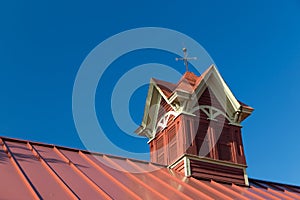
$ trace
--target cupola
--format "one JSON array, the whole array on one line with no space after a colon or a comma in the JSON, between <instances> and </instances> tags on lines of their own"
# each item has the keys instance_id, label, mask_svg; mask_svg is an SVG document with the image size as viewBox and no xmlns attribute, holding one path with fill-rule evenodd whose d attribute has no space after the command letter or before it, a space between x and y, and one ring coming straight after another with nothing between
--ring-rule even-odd
<instances>
[{"instance_id":1,"label":"cupola","mask_svg":"<svg viewBox=\"0 0 300 200\"><path fill-rule=\"evenodd\" d=\"M212 64L200 77L191 72L187 71L177 83L171 83L155 79L151 79L142 122L139 128L135 131L138 135L148 137L149 141L151 162L162 164L167 166L182 173L186 176L191 176L198 179L205 179L242 185L248 185L248 178L246 172L247 165L242 140L242 121L246 119L252 112L253 108L237 100L221 76L216 67Z\"/></svg>"}]
</instances>

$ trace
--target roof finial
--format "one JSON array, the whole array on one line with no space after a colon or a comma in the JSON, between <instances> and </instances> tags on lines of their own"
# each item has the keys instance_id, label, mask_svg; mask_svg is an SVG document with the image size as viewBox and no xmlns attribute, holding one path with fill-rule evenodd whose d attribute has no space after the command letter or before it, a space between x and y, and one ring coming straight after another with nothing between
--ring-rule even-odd
<instances>
[{"instance_id":1,"label":"roof finial","mask_svg":"<svg viewBox=\"0 0 300 200\"><path fill-rule=\"evenodd\" d=\"M186 67L186 71L188 71L188 60L195 60L198 58L196 57L188 57L187 48L184 47L182 50L183 50L184 56L185 57L180 58L176 58L176 61L181 60L183 60Z\"/></svg>"}]
</instances>

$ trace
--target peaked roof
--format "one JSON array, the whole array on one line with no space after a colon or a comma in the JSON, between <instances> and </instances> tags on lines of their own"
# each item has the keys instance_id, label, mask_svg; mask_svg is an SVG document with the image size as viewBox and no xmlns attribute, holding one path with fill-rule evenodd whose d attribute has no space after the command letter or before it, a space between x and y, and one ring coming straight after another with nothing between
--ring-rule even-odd
<instances>
[{"instance_id":1,"label":"peaked roof","mask_svg":"<svg viewBox=\"0 0 300 200\"><path fill-rule=\"evenodd\" d=\"M187 91L191 93L194 92L195 89L203 79L204 75L209 71L207 69L201 76L197 76L192 72L186 71L178 82L179 83L175 84L160 80L156 79L153 79L153 80L158 87L162 90L164 95L169 98L176 90L183 90Z\"/></svg>"},{"instance_id":2,"label":"peaked roof","mask_svg":"<svg viewBox=\"0 0 300 200\"><path fill-rule=\"evenodd\" d=\"M202 83L206 84L204 83L210 78L209 76L214 73L222 84L223 88L224 88L227 95L231 95L234 100L236 99L225 82L217 69L214 65L211 65L210 67L199 76L195 75L194 73L189 71L185 72L177 84L175 84L160 80L156 79L152 79L155 84L160 88L164 95L168 98L174 94L176 90L183 90L192 93L192 92L196 92L196 90L200 85ZM240 103L240 106L243 106L253 110L253 108L238 100L236 100L239 105Z\"/></svg>"},{"instance_id":3,"label":"peaked roof","mask_svg":"<svg viewBox=\"0 0 300 200\"><path fill-rule=\"evenodd\" d=\"M215 182L210 180L200 180L190 177L185 177L181 174L165 167L148 162L102 154L52 145L2 137L0 137L0 199L65 199L300 199L300 187L252 179L250 179L250 187L246 187ZM137 173L131 173L127 171L134 169Z\"/></svg>"},{"instance_id":4,"label":"peaked roof","mask_svg":"<svg viewBox=\"0 0 300 200\"><path fill-rule=\"evenodd\" d=\"M193 99L194 95L200 95L204 90L204 89L209 87L215 94L219 101L224 107L226 111L230 115L239 115L235 120L237 125L249 116L254 109L238 100L236 98L231 91L223 79L221 75L215 66L211 65L210 67L199 76L196 75L192 72L187 71L176 84L152 78L150 81L150 85L147 96L143 119L141 125L135 132L139 135L146 136L150 138L154 135L148 132L153 132L154 122L155 117L149 115L149 110L152 105L158 104L160 100L154 99L157 98L157 92L170 106L175 112L176 109L172 103L178 97L183 95L179 93L187 93L192 95ZM149 124L150 121L153 124Z\"/></svg>"}]
</instances>

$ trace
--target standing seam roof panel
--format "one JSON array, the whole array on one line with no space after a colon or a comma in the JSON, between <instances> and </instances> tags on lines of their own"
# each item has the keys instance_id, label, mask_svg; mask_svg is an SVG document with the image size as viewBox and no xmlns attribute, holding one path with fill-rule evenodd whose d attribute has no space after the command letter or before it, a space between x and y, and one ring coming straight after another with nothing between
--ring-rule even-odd
<instances>
[{"instance_id":1,"label":"standing seam roof panel","mask_svg":"<svg viewBox=\"0 0 300 200\"><path fill-rule=\"evenodd\" d=\"M11 162L11 158L7 156L6 152L1 149L0 150L0 188L6 188L3 190L1 190L1 198L8 199L8 198L15 199L19 198L19 200L21 195L21 199L26 199L33 198L33 197L26 185ZM14 192L17 187L18 189L18 193Z\"/></svg>"},{"instance_id":2,"label":"standing seam roof panel","mask_svg":"<svg viewBox=\"0 0 300 200\"><path fill-rule=\"evenodd\" d=\"M62 159L62 157L58 155L58 153L54 151L54 148L50 148L43 146L34 145L34 146L37 150L41 156L43 156L46 161L51 167L65 182L79 197L80 198L93 198L97 197L103 199L103 196L96 191L96 190L86 183L79 174L70 167L69 163L68 163Z\"/></svg>"},{"instance_id":3,"label":"standing seam roof panel","mask_svg":"<svg viewBox=\"0 0 300 200\"><path fill-rule=\"evenodd\" d=\"M174 198L187 199L191 199L193 198L189 197L185 190L182 189L181 185L180 185L175 182L173 182L169 179L164 178L162 177L158 177L152 174L156 172L149 172L147 173L149 178L150 179L154 180L157 184L161 184L161 186L162 186L167 190L173 191L175 196ZM137 163L133 163L132 161L127 160L129 164L130 164L136 168L141 171L143 171L143 168L139 167Z\"/></svg>"},{"instance_id":4,"label":"standing seam roof panel","mask_svg":"<svg viewBox=\"0 0 300 200\"><path fill-rule=\"evenodd\" d=\"M141 180L142 181L151 188L151 191L156 191L160 193L159 196L164 196L160 198L169 199L182 199L189 198L185 196L183 197L179 197L174 190L170 190L171 186L161 180L156 180L152 174L150 173L152 172L143 172L143 170L138 169L131 165L129 165L141 173L133 173L133 176ZM119 164L121 163L116 163L116 160L118 159L109 158L108 156L104 156L104 158L105 160L110 162L116 164L116 166L123 166ZM123 159L121 160L125 160L127 159Z\"/></svg>"},{"instance_id":5,"label":"standing seam roof panel","mask_svg":"<svg viewBox=\"0 0 300 200\"><path fill-rule=\"evenodd\" d=\"M66 199L70 197L60 186L53 176L50 175L49 171L42 166L40 161L29 149L25 143L16 143L8 141L6 143L11 152L13 153L17 161L24 172L38 192L38 194L48 199L55 199L59 198L62 199Z\"/></svg>"},{"instance_id":6,"label":"standing seam roof panel","mask_svg":"<svg viewBox=\"0 0 300 200\"><path fill-rule=\"evenodd\" d=\"M132 199L141 199L137 195L130 193L127 188L127 191L123 189L127 187L121 187L119 186L121 185L115 184L113 180L103 175L104 174L101 175L97 169L93 167L90 163L80 156L78 152L72 151L61 150L62 153L66 156L81 170L92 180L98 185L106 191L111 197L115 199L119 198Z\"/></svg>"},{"instance_id":7,"label":"standing seam roof panel","mask_svg":"<svg viewBox=\"0 0 300 200\"><path fill-rule=\"evenodd\" d=\"M135 186L134 191L137 193L142 194L143 198L145 197L151 199L164 199L168 200L168 198L164 195L168 192L167 191L163 194L164 193L160 191L161 187L153 182L147 183L148 180L148 176L144 173L132 173L128 172L120 173L124 171L124 169L118 164L111 160L113 159L105 160L102 156L96 155L92 156L89 154L90 159L94 159L95 163L97 163L101 166L106 170L116 177L118 177L121 175L118 173L124 174L128 179L129 187L131 183L132 184L136 184L137 188ZM103 162L114 168L118 169L119 170L114 170L111 168L103 164ZM141 190L136 191L136 189L141 189ZM98 158L96 160L94 156ZM125 185L128 182L124 182Z\"/></svg>"},{"instance_id":8,"label":"standing seam roof panel","mask_svg":"<svg viewBox=\"0 0 300 200\"><path fill-rule=\"evenodd\" d=\"M78 198L85 199L174 199L300 199L300 187L289 185L253 179L249 178L250 187L222 183L213 181L196 179L192 177L186 177L176 171L168 168L147 162L107 155L93 153L62 147L0 137L0 175L0 199L29 199L33 198L54 199ZM130 170L138 173L131 173L126 170Z\"/></svg>"}]
</instances>

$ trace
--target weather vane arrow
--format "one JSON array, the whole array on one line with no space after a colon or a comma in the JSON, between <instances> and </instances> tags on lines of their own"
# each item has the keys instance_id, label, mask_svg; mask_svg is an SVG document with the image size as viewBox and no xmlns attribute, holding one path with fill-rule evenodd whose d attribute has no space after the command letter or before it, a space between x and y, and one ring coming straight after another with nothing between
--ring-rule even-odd
<instances>
[{"instance_id":1,"label":"weather vane arrow","mask_svg":"<svg viewBox=\"0 0 300 200\"><path fill-rule=\"evenodd\" d=\"M186 65L186 71L188 71L188 61L191 60L195 60L198 58L196 57L188 57L187 48L183 48L182 51L183 49L184 57L178 58L176 58L176 61L181 60L185 61L184 62L185 67Z\"/></svg>"}]
</instances>

